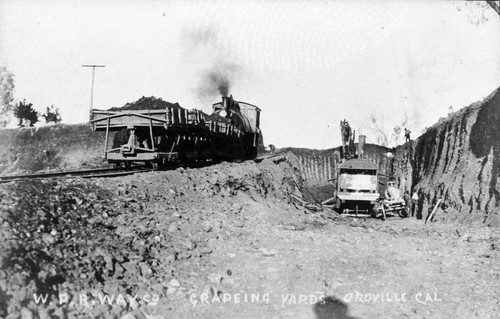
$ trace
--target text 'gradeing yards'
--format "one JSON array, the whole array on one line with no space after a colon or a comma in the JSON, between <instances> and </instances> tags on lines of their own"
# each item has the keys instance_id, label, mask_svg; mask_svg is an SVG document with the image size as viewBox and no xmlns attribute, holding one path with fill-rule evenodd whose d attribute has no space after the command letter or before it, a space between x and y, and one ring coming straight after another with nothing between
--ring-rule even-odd
<instances>
[{"instance_id":1,"label":"text 'gradeing yards'","mask_svg":"<svg viewBox=\"0 0 500 319\"><path fill-rule=\"evenodd\" d=\"M254 304L263 303L267 304L279 301L282 307L289 305L312 305L318 303L324 302L326 297L323 293L317 292L310 294L287 294L281 293L278 298L267 293L262 294L258 293L248 293L215 293L214 294L204 293L198 294L194 293L189 296L189 301L193 307L205 305L220 304L239 304L250 303ZM342 300L347 303L397 303L413 301L422 304L426 304L436 302L441 302L442 300L438 295L437 290L430 292L418 292L412 297L405 293L362 293L358 291L350 292L344 295Z\"/></svg>"}]
</instances>

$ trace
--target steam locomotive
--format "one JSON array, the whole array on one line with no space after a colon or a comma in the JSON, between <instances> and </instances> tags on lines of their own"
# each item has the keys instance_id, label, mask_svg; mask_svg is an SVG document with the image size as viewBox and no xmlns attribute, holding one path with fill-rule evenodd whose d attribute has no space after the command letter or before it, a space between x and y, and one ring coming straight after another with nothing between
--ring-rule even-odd
<instances>
[{"instance_id":1,"label":"steam locomotive","mask_svg":"<svg viewBox=\"0 0 500 319\"><path fill-rule=\"evenodd\" d=\"M194 109L190 110L182 108L178 104L159 109L133 110L102 110L92 109L90 113L90 123L93 131L105 131L104 157L111 163L118 167L123 166L129 167L132 163L141 163L155 168L167 166L172 163L198 163L254 159L257 155L258 144L262 137L260 127L260 108L251 104L234 100L232 96L223 96L221 101L212 105L212 114L208 115L201 111ZM112 144L108 149L111 132L115 132Z\"/></svg>"}]
</instances>

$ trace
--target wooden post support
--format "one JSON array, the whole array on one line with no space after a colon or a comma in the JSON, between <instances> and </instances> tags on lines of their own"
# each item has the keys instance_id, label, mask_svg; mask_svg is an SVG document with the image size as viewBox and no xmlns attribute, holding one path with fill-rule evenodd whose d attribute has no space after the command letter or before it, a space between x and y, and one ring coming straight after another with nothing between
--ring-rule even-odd
<instances>
[{"instance_id":1,"label":"wooden post support","mask_svg":"<svg viewBox=\"0 0 500 319\"><path fill-rule=\"evenodd\" d=\"M155 150L155 146L153 132L152 124L152 120L150 117L149 124L149 130L151 142L151 148L154 152Z\"/></svg>"},{"instance_id":2,"label":"wooden post support","mask_svg":"<svg viewBox=\"0 0 500 319\"><path fill-rule=\"evenodd\" d=\"M109 117L107 118L106 129L105 145L104 148L104 158L107 159L107 149L108 145L109 131L110 122L110 118Z\"/></svg>"},{"instance_id":3,"label":"wooden post support","mask_svg":"<svg viewBox=\"0 0 500 319\"><path fill-rule=\"evenodd\" d=\"M432 211L427 217L425 221L425 225L429 220L431 220L432 217L436 211L440 204L442 200L442 198L439 198L439 199L434 207Z\"/></svg>"}]
</instances>

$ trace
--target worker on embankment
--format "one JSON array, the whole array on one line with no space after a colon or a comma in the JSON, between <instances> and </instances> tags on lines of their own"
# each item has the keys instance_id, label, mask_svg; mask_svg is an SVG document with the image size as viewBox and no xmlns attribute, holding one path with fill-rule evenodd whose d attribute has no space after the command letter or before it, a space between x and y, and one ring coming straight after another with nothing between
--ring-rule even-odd
<instances>
[{"instance_id":1,"label":"worker on embankment","mask_svg":"<svg viewBox=\"0 0 500 319\"><path fill-rule=\"evenodd\" d=\"M411 142L409 141L411 140L410 137L411 131L405 128L405 143Z\"/></svg>"}]
</instances>

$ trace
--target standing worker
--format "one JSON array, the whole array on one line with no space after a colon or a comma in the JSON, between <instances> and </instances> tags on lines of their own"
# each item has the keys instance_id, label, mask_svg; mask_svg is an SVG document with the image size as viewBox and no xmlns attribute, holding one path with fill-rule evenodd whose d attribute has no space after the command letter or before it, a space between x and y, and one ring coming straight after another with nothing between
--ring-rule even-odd
<instances>
[{"instance_id":1,"label":"standing worker","mask_svg":"<svg viewBox=\"0 0 500 319\"><path fill-rule=\"evenodd\" d=\"M275 153L275 146L273 144L269 144L268 146L272 155L273 154Z\"/></svg>"},{"instance_id":2,"label":"standing worker","mask_svg":"<svg viewBox=\"0 0 500 319\"><path fill-rule=\"evenodd\" d=\"M404 194L403 198L405 202L406 208L406 216L404 217L410 217L411 212L412 208L412 201L408 191L407 189Z\"/></svg>"},{"instance_id":3,"label":"standing worker","mask_svg":"<svg viewBox=\"0 0 500 319\"><path fill-rule=\"evenodd\" d=\"M341 129L342 145L342 150L345 158L350 158L351 156L349 146L350 146L351 132L352 134L351 129L349 124L347 120L345 118L344 120L340 122ZM346 147L347 144L347 149Z\"/></svg>"},{"instance_id":4,"label":"standing worker","mask_svg":"<svg viewBox=\"0 0 500 319\"><path fill-rule=\"evenodd\" d=\"M405 128L405 143L410 142L410 137L411 131Z\"/></svg>"},{"instance_id":5,"label":"standing worker","mask_svg":"<svg viewBox=\"0 0 500 319\"><path fill-rule=\"evenodd\" d=\"M411 200L412 198L412 211L411 213L412 217L416 215L416 208L418 203L419 197L416 191L414 191Z\"/></svg>"}]
</instances>

